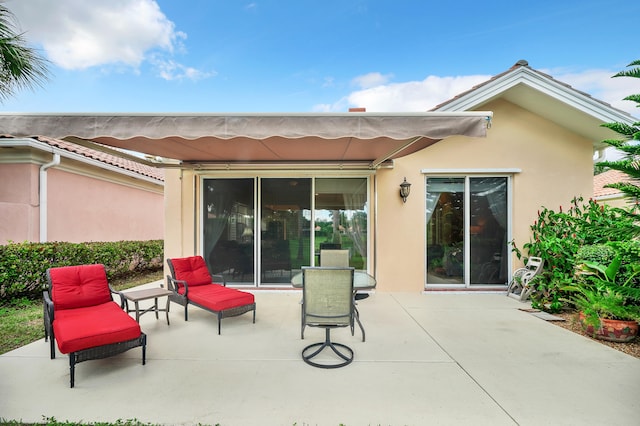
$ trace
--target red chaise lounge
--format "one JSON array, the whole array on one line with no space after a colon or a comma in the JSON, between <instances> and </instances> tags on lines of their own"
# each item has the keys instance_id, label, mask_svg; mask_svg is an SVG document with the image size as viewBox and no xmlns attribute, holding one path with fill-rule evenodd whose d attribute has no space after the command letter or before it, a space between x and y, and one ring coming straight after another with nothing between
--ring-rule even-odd
<instances>
[{"instance_id":1,"label":"red chaise lounge","mask_svg":"<svg viewBox=\"0 0 640 426\"><path fill-rule=\"evenodd\" d=\"M188 305L191 304L216 314L218 322L218 335L221 331L221 322L222 318L240 315L253 310L253 323L255 323L256 307L254 295L250 293L226 287L226 282L223 276L211 274L204 259L200 256L191 256L193 257L166 259L172 276L167 276L168 282L168 289L174 292L168 296L170 300L184 306L185 320L188 321Z\"/></svg>"},{"instance_id":2,"label":"red chaise lounge","mask_svg":"<svg viewBox=\"0 0 640 426\"><path fill-rule=\"evenodd\" d=\"M87 360L103 358L118 354L138 346L142 346L142 364L146 364L146 335L142 333L139 324L122 309L125 303L121 294L121 306L113 301L112 294L116 292L109 285L103 264L51 268L47 269L48 291L43 292L45 341L50 338L51 359L55 358L54 339L61 353L69 354L70 368L70 387L74 387L75 364Z\"/></svg>"}]
</instances>

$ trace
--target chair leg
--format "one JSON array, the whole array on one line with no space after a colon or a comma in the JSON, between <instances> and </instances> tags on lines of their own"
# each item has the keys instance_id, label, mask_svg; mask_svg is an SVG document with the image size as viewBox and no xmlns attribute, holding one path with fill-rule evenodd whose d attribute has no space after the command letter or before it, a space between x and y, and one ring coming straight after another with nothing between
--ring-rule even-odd
<instances>
[{"instance_id":1,"label":"chair leg","mask_svg":"<svg viewBox=\"0 0 640 426\"><path fill-rule=\"evenodd\" d=\"M74 377L75 369L75 363L76 358L75 353L71 353L69 354L70 368L70 387L73 388L75 383L75 375Z\"/></svg>"},{"instance_id":2,"label":"chair leg","mask_svg":"<svg viewBox=\"0 0 640 426\"><path fill-rule=\"evenodd\" d=\"M221 325L222 315L222 311L221 311L217 313L218 327L218 335L222 334L221 333Z\"/></svg>"},{"instance_id":3,"label":"chair leg","mask_svg":"<svg viewBox=\"0 0 640 426\"><path fill-rule=\"evenodd\" d=\"M146 363L146 334L143 338L142 351L142 365L145 365Z\"/></svg>"},{"instance_id":4,"label":"chair leg","mask_svg":"<svg viewBox=\"0 0 640 426\"><path fill-rule=\"evenodd\" d=\"M330 332L331 328L328 326L325 330L326 334L324 342L311 344L303 349L302 354L303 361L308 364L315 367L327 369L339 368L348 365L353 361L354 353L352 349L345 345L332 342L330 338ZM344 361L336 364L321 364L311 360L327 347L331 348L334 353ZM318 348L309 354L308 352L316 348Z\"/></svg>"}]
</instances>

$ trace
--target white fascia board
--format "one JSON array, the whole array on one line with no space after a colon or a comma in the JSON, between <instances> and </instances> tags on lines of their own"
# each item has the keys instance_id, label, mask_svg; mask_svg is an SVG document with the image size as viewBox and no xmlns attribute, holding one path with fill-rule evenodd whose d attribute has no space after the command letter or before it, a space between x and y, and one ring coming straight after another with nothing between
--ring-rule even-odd
<instances>
[{"instance_id":1,"label":"white fascia board","mask_svg":"<svg viewBox=\"0 0 640 426\"><path fill-rule=\"evenodd\" d=\"M99 168L161 186L164 186L164 182L160 180L106 163L75 153L41 142L31 138L21 138L19 139L5 139L0 141L0 145L6 145L26 147L36 149L54 154L56 153L63 157Z\"/></svg>"},{"instance_id":2,"label":"white fascia board","mask_svg":"<svg viewBox=\"0 0 640 426\"><path fill-rule=\"evenodd\" d=\"M497 97L502 93L519 84L527 85L570 106L605 122L620 122L631 124L636 121L633 117L612 107L609 107L601 102L574 89L547 77L526 67L521 67L514 71L508 73L460 98L442 107L441 111L463 111L471 109L493 98Z\"/></svg>"},{"instance_id":3,"label":"white fascia board","mask_svg":"<svg viewBox=\"0 0 640 426\"><path fill-rule=\"evenodd\" d=\"M421 174L483 174L492 175L517 174L522 172L522 169L518 168L481 168L459 169L428 168L423 168L425 169L421 169Z\"/></svg>"}]
</instances>

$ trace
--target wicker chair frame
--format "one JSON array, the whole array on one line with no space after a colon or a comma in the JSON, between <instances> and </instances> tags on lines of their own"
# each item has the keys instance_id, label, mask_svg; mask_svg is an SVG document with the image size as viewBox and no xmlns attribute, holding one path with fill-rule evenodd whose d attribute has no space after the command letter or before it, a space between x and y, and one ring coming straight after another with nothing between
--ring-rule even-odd
<instances>
[{"instance_id":1,"label":"wicker chair frame","mask_svg":"<svg viewBox=\"0 0 640 426\"><path fill-rule=\"evenodd\" d=\"M178 304L184 307L184 315L185 321L188 321L188 306L192 305L217 315L218 335L221 335L221 319L241 315L248 312L253 311L253 316L252 320L255 325L256 317L256 304L254 303L218 311L193 301L188 297L189 287L187 281L175 279L176 274L171 259L166 259L172 276L167 275L167 288L173 293L168 296L169 300ZM219 282L226 288L226 281L223 275L211 274L212 283ZM184 293L180 294L178 290L180 286L184 286Z\"/></svg>"},{"instance_id":2,"label":"wicker chair frame","mask_svg":"<svg viewBox=\"0 0 640 426\"><path fill-rule=\"evenodd\" d=\"M69 353L70 383L72 389L75 385L75 365L83 361L106 358L125 352L133 348L142 346L142 364L146 365L146 343L147 339L145 334L141 332L140 337L126 341L89 348L79 351ZM55 337L53 329L53 322L55 318L55 314L54 305L50 295L52 283L48 272L47 271L48 289L43 292L43 316L45 336L45 342L49 341L50 345L50 358L54 360L56 355L55 344ZM123 309L125 305L125 300L121 292L115 291L109 284L109 288L113 299L113 294L117 294L121 297L120 305Z\"/></svg>"}]
</instances>

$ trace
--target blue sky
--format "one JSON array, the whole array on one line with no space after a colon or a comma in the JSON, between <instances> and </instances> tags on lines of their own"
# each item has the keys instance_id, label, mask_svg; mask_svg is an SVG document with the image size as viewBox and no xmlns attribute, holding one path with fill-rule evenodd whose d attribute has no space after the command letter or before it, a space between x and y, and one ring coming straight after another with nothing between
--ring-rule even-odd
<instances>
[{"instance_id":1,"label":"blue sky","mask_svg":"<svg viewBox=\"0 0 640 426\"><path fill-rule=\"evenodd\" d=\"M15 13L27 40L42 51L51 62L51 79L40 89L22 92L0 105L1 112L345 112L350 107L366 107L368 111L424 111L511 67L517 60L526 59L530 66L639 117L640 111L622 97L640 92L638 79L610 77L640 56L637 31L629 17L640 16L640 2L625 0L539 0L535 2L459 0L455 2L423 0L182 0L5 0L6 6Z\"/></svg>"}]
</instances>

